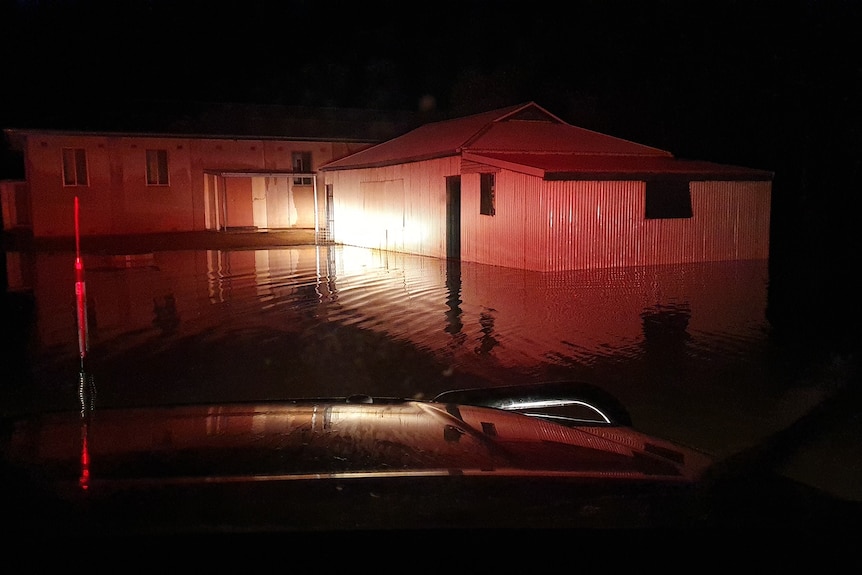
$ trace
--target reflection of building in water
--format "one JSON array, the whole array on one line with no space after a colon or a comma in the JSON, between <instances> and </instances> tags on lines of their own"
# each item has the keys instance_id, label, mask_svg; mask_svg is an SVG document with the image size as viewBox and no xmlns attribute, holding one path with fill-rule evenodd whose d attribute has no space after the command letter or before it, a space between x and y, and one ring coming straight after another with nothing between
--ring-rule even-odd
<instances>
[{"instance_id":1,"label":"reflection of building in water","mask_svg":"<svg viewBox=\"0 0 862 575\"><path fill-rule=\"evenodd\" d=\"M645 309L641 315L643 322L644 345L647 349L664 350L678 350L685 347L685 343L691 338L687 331L691 313L688 303L678 305L656 305Z\"/></svg>"},{"instance_id":2,"label":"reflection of building in water","mask_svg":"<svg viewBox=\"0 0 862 575\"><path fill-rule=\"evenodd\" d=\"M175 296L171 293L161 297L153 297L153 310L154 314L153 325L160 330L163 335L167 335L175 333L180 323L180 318L176 306Z\"/></svg>"},{"instance_id":3,"label":"reflection of building in water","mask_svg":"<svg viewBox=\"0 0 862 575\"><path fill-rule=\"evenodd\" d=\"M691 315L688 303L677 305L656 305L645 309L641 315L643 323L643 348L648 362L665 372L677 370L681 368L687 355L686 349L691 337L688 332L688 327Z\"/></svg>"},{"instance_id":4,"label":"reflection of building in water","mask_svg":"<svg viewBox=\"0 0 862 575\"><path fill-rule=\"evenodd\" d=\"M461 317L463 312L460 306L462 302L461 297L461 264L459 260L455 259L449 259L446 264L446 281L447 293L446 306L447 304L445 332L450 334L454 337L462 333L463 323Z\"/></svg>"},{"instance_id":5,"label":"reflection of building in water","mask_svg":"<svg viewBox=\"0 0 862 575\"><path fill-rule=\"evenodd\" d=\"M94 312L98 301L100 340L124 335L122 345L132 345L175 328L177 334L230 333L238 327L301 330L310 322L343 325L374 331L442 356L454 366L490 362L501 368L528 368L541 365L591 365L598 357L639 357L659 346L664 354L745 349L752 340L762 341L766 319L768 265L766 261L722 262L546 273L462 262L455 268L445 260L345 246L308 246L283 249L155 252L153 266L116 270L91 270L87 277L88 309ZM39 253L32 271L39 343L47 348L61 343L74 350L74 254Z\"/></svg>"},{"instance_id":6,"label":"reflection of building in water","mask_svg":"<svg viewBox=\"0 0 862 575\"><path fill-rule=\"evenodd\" d=\"M2 266L3 282L2 289L9 292L25 292L31 290L33 286L32 269L33 271L33 254L29 252L13 251L0 250L2 254Z\"/></svg>"},{"instance_id":7,"label":"reflection of building in water","mask_svg":"<svg viewBox=\"0 0 862 575\"><path fill-rule=\"evenodd\" d=\"M487 355L500 344L495 336L494 327L494 309L488 309L480 313L479 322L481 334L479 341L479 345L475 348L475 352L480 355Z\"/></svg>"},{"instance_id":8,"label":"reflection of building in water","mask_svg":"<svg viewBox=\"0 0 862 575\"><path fill-rule=\"evenodd\" d=\"M329 249L317 250L318 256L317 276L319 280L316 284L317 293L321 303L335 302L337 299L337 276L334 250Z\"/></svg>"}]
</instances>

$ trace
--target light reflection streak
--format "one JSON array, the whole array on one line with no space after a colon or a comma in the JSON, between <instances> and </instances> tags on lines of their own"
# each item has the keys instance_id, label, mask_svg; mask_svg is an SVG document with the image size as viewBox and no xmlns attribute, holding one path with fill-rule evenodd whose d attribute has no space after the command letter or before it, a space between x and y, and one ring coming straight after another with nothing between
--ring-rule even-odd
<instances>
[{"instance_id":1,"label":"light reflection streak","mask_svg":"<svg viewBox=\"0 0 862 575\"><path fill-rule=\"evenodd\" d=\"M513 402L496 406L500 409L511 411L515 410L520 411L532 409L539 409L553 407L560 407L576 405L588 408L601 416L605 423L611 423L611 419L599 409L592 405L582 401L572 400L533 400L535 401ZM535 415L526 412L525 415ZM546 414L541 416L548 417Z\"/></svg>"}]
</instances>

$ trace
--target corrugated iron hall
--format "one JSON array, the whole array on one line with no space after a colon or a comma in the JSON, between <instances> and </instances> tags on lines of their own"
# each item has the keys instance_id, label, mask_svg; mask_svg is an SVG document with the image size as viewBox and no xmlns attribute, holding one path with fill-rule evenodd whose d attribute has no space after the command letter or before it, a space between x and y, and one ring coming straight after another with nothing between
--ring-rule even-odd
<instances>
[{"instance_id":1,"label":"corrugated iron hall","mask_svg":"<svg viewBox=\"0 0 862 575\"><path fill-rule=\"evenodd\" d=\"M557 271L713 261L768 259L772 172L676 158L673 153L570 125L535 103L531 102L470 116L426 124L403 135L321 166L326 186L328 235L337 243L537 271Z\"/></svg>"}]
</instances>

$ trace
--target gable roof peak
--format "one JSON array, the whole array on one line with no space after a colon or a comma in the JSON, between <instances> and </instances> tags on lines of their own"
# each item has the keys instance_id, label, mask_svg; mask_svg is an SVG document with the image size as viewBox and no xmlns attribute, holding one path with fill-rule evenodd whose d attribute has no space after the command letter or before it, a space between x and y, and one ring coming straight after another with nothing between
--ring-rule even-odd
<instances>
[{"instance_id":1,"label":"gable roof peak","mask_svg":"<svg viewBox=\"0 0 862 575\"><path fill-rule=\"evenodd\" d=\"M557 123L568 125L568 123L536 103L532 101L509 108L508 111L493 122L499 122L513 120L540 121L550 121Z\"/></svg>"}]
</instances>

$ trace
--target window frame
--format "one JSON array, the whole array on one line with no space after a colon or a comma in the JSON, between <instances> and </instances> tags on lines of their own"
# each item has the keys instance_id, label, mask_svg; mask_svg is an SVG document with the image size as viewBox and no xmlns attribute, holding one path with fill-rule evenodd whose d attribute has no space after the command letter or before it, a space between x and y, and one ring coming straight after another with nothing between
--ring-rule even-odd
<instances>
[{"instance_id":1,"label":"window frame","mask_svg":"<svg viewBox=\"0 0 862 575\"><path fill-rule=\"evenodd\" d=\"M312 151L293 151L291 154L291 162L292 168L295 173L310 173L312 170ZM313 185L313 178L310 176L298 176L293 178L293 184L296 185L309 186Z\"/></svg>"},{"instance_id":2,"label":"window frame","mask_svg":"<svg viewBox=\"0 0 862 575\"><path fill-rule=\"evenodd\" d=\"M88 164L86 149L82 148L70 148L64 147L62 150L62 178L64 187L77 187L89 185Z\"/></svg>"},{"instance_id":3,"label":"window frame","mask_svg":"<svg viewBox=\"0 0 862 575\"><path fill-rule=\"evenodd\" d=\"M483 172L479 174L480 176L480 215L495 216L496 212L496 172Z\"/></svg>"},{"instance_id":4,"label":"window frame","mask_svg":"<svg viewBox=\"0 0 862 575\"><path fill-rule=\"evenodd\" d=\"M146 186L169 186L169 158L167 149L148 149L145 151L146 157L145 165L146 175Z\"/></svg>"}]
</instances>

